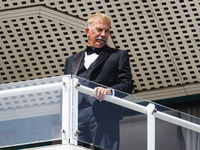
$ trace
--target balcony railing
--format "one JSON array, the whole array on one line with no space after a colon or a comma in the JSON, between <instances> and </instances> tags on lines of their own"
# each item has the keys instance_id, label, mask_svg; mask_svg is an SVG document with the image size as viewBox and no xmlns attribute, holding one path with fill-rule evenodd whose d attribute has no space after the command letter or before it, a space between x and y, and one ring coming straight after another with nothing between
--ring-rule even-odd
<instances>
[{"instance_id":1,"label":"balcony railing","mask_svg":"<svg viewBox=\"0 0 200 150\"><path fill-rule=\"evenodd\" d=\"M93 88L97 86L103 86L96 83L74 76L67 75L56 77L27 81L5 84L0 85L0 148L3 148L17 146L21 146L29 144L61 140L63 145L65 144L70 144L77 145L79 140L78 119L78 101L80 94L93 96ZM145 149L150 150L156 150L160 149L165 150L196 150L200 148L200 119L189 115L160 105L136 96L119 91L114 90L115 95L107 95L105 101L121 106L123 110L123 119L120 120L120 150L129 149L141 150ZM90 98L93 102L96 98Z\"/></svg>"}]
</instances>

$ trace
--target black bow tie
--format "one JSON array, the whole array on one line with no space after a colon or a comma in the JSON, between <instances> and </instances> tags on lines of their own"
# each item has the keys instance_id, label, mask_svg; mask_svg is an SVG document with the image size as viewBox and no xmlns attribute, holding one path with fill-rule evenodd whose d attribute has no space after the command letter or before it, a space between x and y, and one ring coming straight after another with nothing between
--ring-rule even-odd
<instances>
[{"instance_id":1,"label":"black bow tie","mask_svg":"<svg viewBox=\"0 0 200 150\"><path fill-rule=\"evenodd\" d=\"M99 54L102 50L102 48L93 48L89 46L87 46L86 51L87 51L87 55L90 55L94 53Z\"/></svg>"}]
</instances>

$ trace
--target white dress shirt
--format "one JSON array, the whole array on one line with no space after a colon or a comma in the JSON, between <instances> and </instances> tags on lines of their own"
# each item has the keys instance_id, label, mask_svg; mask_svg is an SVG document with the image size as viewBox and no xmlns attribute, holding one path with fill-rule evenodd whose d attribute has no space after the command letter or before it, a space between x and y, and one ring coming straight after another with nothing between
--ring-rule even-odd
<instances>
[{"instance_id":1,"label":"white dress shirt","mask_svg":"<svg viewBox=\"0 0 200 150\"><path fill-rule=\"evenodd\" d=\"M87 52L85 52L84 65L86 68L87 70L91 64L96 60L99 55L95 53L91 54L92 55L87 55Z\"/></svg>"}]
</instances>

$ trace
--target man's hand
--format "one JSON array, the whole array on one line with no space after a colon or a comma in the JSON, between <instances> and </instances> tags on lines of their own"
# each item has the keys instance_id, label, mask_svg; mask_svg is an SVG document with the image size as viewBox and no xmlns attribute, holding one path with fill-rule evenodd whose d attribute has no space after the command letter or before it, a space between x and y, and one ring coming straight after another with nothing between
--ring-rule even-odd
<instances>
[{"instance_id":1,"label":"man's hand","mask_svg":"<svg viewBox=\"0 0 200 150\"><path fill-rule=\"evenodd\" d=\"M97 87L95 88L94 89L94 93L99 101L105 100L104 99L106 95L111 95L111 93L110 89L108 89L101 87Z\"/></svg>"}]
</instances>

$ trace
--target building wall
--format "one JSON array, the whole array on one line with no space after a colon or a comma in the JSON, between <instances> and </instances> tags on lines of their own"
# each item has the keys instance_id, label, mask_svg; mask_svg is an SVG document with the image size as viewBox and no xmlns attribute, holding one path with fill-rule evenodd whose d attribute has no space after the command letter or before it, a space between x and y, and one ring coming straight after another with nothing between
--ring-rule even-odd
<instances>
[{"instance_id":1,"label":"building wall","mask_svg":"<svg viewBox=\"0 0 200 150\"><path fill-rule=\"evenodd\" d=\"M85 24L88 17L92 14L98 12L105 13L110 16L112 24L111 27L111 35L108 44L112 47L119 49L125 50L129 52L130 60L134 83L134 94L141 97L151 100L157 100L190 95L199 94L200 82L200 23L200 18L199 14L200 4L200 0L190 0L184 1L170 0L166 1L160 0L112 0L108 1L92 0L59 0L55 1L51 0L2 0L0 3L0 83L5 83L35 79L63 75L65 59L70 56L82 50L86 47L87 38L84 32Z\"/></svg>"}]
</instances>

